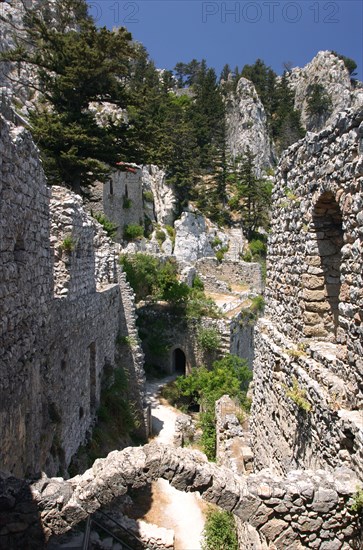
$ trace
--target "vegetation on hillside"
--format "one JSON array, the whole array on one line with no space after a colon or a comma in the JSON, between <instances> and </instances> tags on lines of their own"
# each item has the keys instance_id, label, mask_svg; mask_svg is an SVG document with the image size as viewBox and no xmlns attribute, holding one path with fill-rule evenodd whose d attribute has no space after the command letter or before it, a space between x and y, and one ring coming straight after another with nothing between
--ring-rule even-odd
<instances>
[{"instance_id":1,"label":"vegetation on hillside","mask_svg":"<svg viewBox=\"0 0 363 550\"><path fill-rule=\"evenodd\" d=\"M188 318L199 318L202 316L219 317L220 313L216 305L211 299L207 298L202 288L198 285L192 288L185 283L179 281L178 277L176 261L172 258L164 260L152 255L142 253L138 253L133 255L121 254L120 261L129 283L134 290L137 302L148 299L154 301L166 301L176 309L180 314L184 314Z\"/></svg>"},{"instance_id":2,"label":"vegetation on hillside","mask_svg":"<svg viewBox=\"0 0 363 550\"><path fill-rule=\"evenodd\" d=\"M232 70L226 63L219 78L203 59L177 63L173 71L157 69L143 46L133 41L130 33L122 27L112 31L97 26L88 13L85 0L59 0L55 6L44 5L27 11L24 21L25 34L18 35L15 49L1 54L2 59L20 64L25 62L34 67L37 77L30 85L40 92L39 101L30 114L32 133L41 151L45 170L51 184L64 184L83 194L96 181L105 181L116 163L123 161L158 164L167 171L167 180L176 190L181 208L191 199L211 219L222 225L240 221L250 239L259 224L265 225L269 196L268 184L256 176L249 150L239 159L229 158L226 142L226 107L229 95L234 92L241 76L252 81L267 113L268 128L278 153L304 135L299 113L294 108L294 95L289 87L286 71L281 78L259 58L254 64ZM310 91L309 110L318 114L329 110L329 102L322 90L316 88ZM108 109L120 109L117 123L103 113L105 102ZM348 57L335 54L343 60L350 74L354 74L356 63Z\"/></svg>"},{"instance_id":3,"label":"vegetation on hillside","mask_svg":"<svg viewBox=\"0 0 363 550\"><path fill-rule=\"evenodd\" d=\"M190 375L181 377L163 388L162 394L173 405L187 409L196 405L200 405L200 424L203 431L201 442L203 449L209 460L215 460L216 447L215 402L225 394L237 399L243 410L248 410L249 404L246 394L252 374L245 360L233 355L227 355L220 360L214 362L211 371L203 366L194 368Z\"/></svg>"}]
</instances>

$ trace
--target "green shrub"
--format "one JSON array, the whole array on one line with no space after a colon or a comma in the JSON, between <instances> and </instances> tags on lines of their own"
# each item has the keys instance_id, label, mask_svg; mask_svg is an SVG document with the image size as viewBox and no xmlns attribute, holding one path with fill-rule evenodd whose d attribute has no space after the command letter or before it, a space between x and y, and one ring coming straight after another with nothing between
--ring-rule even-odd
<instances>
[{"instance_id":1,"label":"green shrub","mask_svg":"<svg viewBox=\"0 0 363 550\"><path fill-rule=\"evenodd\" d=\"M249 244L249 249L253 257L260 256L264 257L266 254L267 249L266 244L266 243L259 239L253 239Z\"/></svg>"},{"instance_id":2,"label":"green shrub","mask_svg":"<svg viewBox=\"0 0 363 550\"><path fill-rule=\"evenodd\" d=\"M298 407L302 411L306 413L311 412L312 407L310 403L306 399L306 391L300 388L296 377L293 377L292 380L293 385L291 390L285 385L283 385L287 397L291 399Z\"/></svg>"},{"instance_id":3,"label":"green shrub","mask_svg":"<svg viewBox=\"0 0 363 550\"><path fill-rule=\"evenodd\" d=\"M199 319L202 317L219 318L223 315L220 310L212 299L206 297L205 293L203 291L196 288L189 289L189 294L188 299L185 304L185 314L188 319Z\"/></svg>"},{"instance_id":4,"label":"green shrub","mask_svg":"<svg viewBox=\"0 0 363 550\"><path fill-rule=\"evenodd\" d=\"M123 209L130 209L132 205L132 200L125 195L123 197Z\"/></svg>"},{"instance_id":5,"label":"green shrub","mask_svg":"<svg viewBox=\"0 0 363 550\"><path fill-rule=\"evenodd\" d=\"M171 225L166 225L165 228L167 232L172 243L173 248L174 248L175 242L175 231L174 227L170 226Z\"/></svg>"},{"instance_id":6,"label":"green shrub","mask_svg":"<svg viewBox=\"0 0 363 550\"><path fill-rule=\"evenodd\" d=\"M221 262L222 262L223 259L225 254L228 250L228 246L224 246L215 252L215 255L218 261Z\"/></svg>"},{"instance_id":7,"label":"green shrub","mask_svg":"<svg viewBox=\"0 0 363 550\"><path fill-rule=\"evenodd\" d=\"M257 315L258 313L262 313L264 309L265 303L264 299L262 295L254 296L251 300L251 304L250 308L251 312Z\"/></svg>"},{"instance_id":8,"label":"green shrub","mask_svg":"<svg viewBox=\"0 0 363 550\"><path fill-rule=\"evenodd\" d=\"M136 337L130 336L123 336L118 339L118 343L128 346L131 348L135 347L138 345L138 341Z\"/></svg>"},{"instance_id":9,"label":"green shrub","mask_svg":"<svg viewBox=\"0 0 363 550\"><path fill-rule=\"evenodd\" d=\"M253 258L250 249L246 249L248 250L242 255L242 260L246 262L252 262Z\"/></svg>"},{"instance_id":10,"label":"green shrub","mask_svg":"<svg viewBox=\"0 0 363 550\"><path fill-rule=\"evenodd\" d=\"M152 191L143 191L143 198L145 202L153 203L154 199L154 195L153 195Z\"/></svg>"},{"instance_id":11,"label":"green shrub","mask_svg":"<svg viewBox=\"0 0 363 550\"><path fill-rule=\"evenodd\" d=\"M144 229L141 225L135 224L129 224L124 226L124 232L123 237L124 235L125 240L129 241L142 238L144 234Z\"/></svg>"},{"instance_id":12,"label":"green shrub","mask_svg":"<svg viewBox=\"0 0 363 550\"><path fill-rule=\"evenodd\" d=\"M159 246L163 245L162 244L166 239L166 235L164 231L160 229L157 229L155 233L156 240L158 241Z\"/></svg>"},{"instance_id":13,"label":"green shrub","mask_svg":"<svg viewBox=\"0 0 363 550\"><path fill-rule=\"evenodd\" d=\"M209 460L215 460L216 444L215 417L215 403L222 395L227 394L237 399L240 403L242 408L248 410L249 404L246 395L249 383L252 377L252 373L248 367L246 361L234 355L226 355L223 359L214 362L210 371L204 367L194 368L190 375L180 377L176 380L173 392L174 405L192 406L196 404L201 405L203 411L200 415L200 425L203 431L201 442L203 449Z\"/></svg>"},{"instance_id":14,"label":"green shrub","mask_svg":"<svg viewBox=\"0 0 363 550\"><path fill-rule=\"evenodd\" d=\"M197 334L197 340L199 345L205 350L209 351L218 350L221 344L221 337L218 331L214 328L200 328Z\"/></svg>"},{"instance_id":15,"label":"green shrub","mask_svg":"<svg viewBox=\"0 0 363 550\"><path fill-rule=\"evenodd\" d=\"M62 250L69 253L73 251L74 250L76 246L76 242L75 241L71 235L69 235L65 237L60 245L61 250Z\"/></svg>"},{"instance_id":16,"label":"green shrub","mask_svg":"<svg viewBox=\"0 0 363 550\"><path fill-rule=\"evenodd\" d=\"M200 277L199 276L195 276L193 280L192 287L195 289L202 291L204 290L204 284Z\"/></svg>"},{"instance_id":17,"label":"green shrub","mask_svg":"<svg viewBox=\"0 0 363 550\"><path fill-rule=\"evenodd\" d=\"M195 288L191 288L185 283L178 281L177 266L175 260L171 259L164 261L148 254L140 253L133 255L121 255L120 261L128 281L135 293L137 302L150 297L155 300L164 300L177 307L180 315L184 315L188 318L199 318L203 316L218 318L221 314L213 300L207 298L202 290Z\"/></svg>"},{"instance_id":18,"label":"green shrub","mask_svg":"<svg viewBox=\"0 0 363 550\"><path fill-rule=\"evenodd\" d=\"M240 316L240 323L243 327L246 323L250 324L254 324L259 316L263 311L265 303L264 298L260 295L250 298L251 304L246 308L241 311Z\"/></svg>"},{"instance_id":19,"label":"green shrub","mask_svg":"<svg viewBox=\"0 0 363 550\"><path fill-rule=\"evenodd\" d=\"M221 245L222 243L221 239L220 238L216 236L213 240L211 244L212 248L216 248L216 247Z\"/></svg>"},{"instance_id":20,"label":"green shrub","mask_svg":"<svg viewBox=\"0 0 363 550\"><path fill-rule=\"evenodd\" d=\"M104 214L100 213L93 213L91 210L91 215L100 223L107 234L109 238L114 238L117 232L118 226L114 223L109 220Z\"/></svg>"},{"instance_id":21,"label":"green shrub","mask_svg":"<svg viewBox=\"0 0 363 550\"><path fill-rule=\"evenodd\" d=\"M203 533L204 539L202 546L203 550L238 550L238 540L235 522L232 513L220 510L217 510L210 508L207 513L207 517Z\"/></svg>"},{"instance_id":22,"label":"green shrub","mask_svg":"<svg viewBox=\"0 0 363 550\"><path fill-rule=\"evenodd\" d=\"M357 489L356 493L352 496L353 502L351 506L351 510L360 514L363 512L363 488L357 487Z\"/></svg>"}]
</instances>

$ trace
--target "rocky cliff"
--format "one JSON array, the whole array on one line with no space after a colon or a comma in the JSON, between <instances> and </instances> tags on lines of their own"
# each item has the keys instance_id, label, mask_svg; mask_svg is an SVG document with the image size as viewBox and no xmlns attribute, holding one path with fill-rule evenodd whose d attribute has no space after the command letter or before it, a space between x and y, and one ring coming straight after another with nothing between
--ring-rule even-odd
<instances>
[{"instance_id":1,"label":"rocky cliff","mask_svg":"<svg viewBox=\"0 0 363 550\"><path fill-rule=\"evenodd\" d=\"M240 78L238 82L236 91L229 94L226 101L226 114L227 146L232 157L235 158L245 153L248 147L256 157L256 166L259 173L265 169L271 167L274 162L274 156L270 138L268 133L266 112L263 105L252 82L244 78Z\"/></svg>"},{"instance_id":2,"label":"rocky cliff","mask_svg":"<svg viewBox=\"0 0 363 550\"><path fill-rule=\"evenodd\" d=\"M362 102L363 94L363 89L359 87L355 88L353 87L349 73L343 61L336 55L329 51L320 51L305 67L292 69L287 75L289 84L295 95L295 108L301 112L301 121L303 125L307 130L318 131L335 121L338 113L341 111L351 107L355 108ZM328 111L325 115L315 116L309 113L308 106L308 101L313 85L320 85L331 101L331 105Z\"/></svg>"}]
</instances>

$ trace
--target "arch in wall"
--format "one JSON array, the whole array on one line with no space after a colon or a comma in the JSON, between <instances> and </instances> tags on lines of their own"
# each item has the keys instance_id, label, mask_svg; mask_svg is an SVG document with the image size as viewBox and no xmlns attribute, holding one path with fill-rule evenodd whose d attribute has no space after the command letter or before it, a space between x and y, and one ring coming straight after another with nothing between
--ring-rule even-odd
<instances>
[{"instance_id":1,"label":"arch in wall","mask_svg":"<svg viewBox=\"0 0 363 550\"><path fill-rule=\"evenodd\" d=\"M321 194L312 211L312 236L316 244L314 251L306 260L309 266L308 273L303 276L305 307L305 323L304 332L306 336L322 338L329 341L335 342L339 320L339 308L341 253L343 242L342 213L332 191L326 191Z\"/></svg>"},{"instance_id":2,"label":"arch in wall","mask_svg":"<svg viewBox=\"0 0 363 550\"><path fill-rule=\"evenodd\" d=\"M179 375L185 375L186 373L186 368L187 364L186 360L186 356L184 352L180 347L176 347L172 352L172 372L175 373Z\"/></svg>"}]
</instances>

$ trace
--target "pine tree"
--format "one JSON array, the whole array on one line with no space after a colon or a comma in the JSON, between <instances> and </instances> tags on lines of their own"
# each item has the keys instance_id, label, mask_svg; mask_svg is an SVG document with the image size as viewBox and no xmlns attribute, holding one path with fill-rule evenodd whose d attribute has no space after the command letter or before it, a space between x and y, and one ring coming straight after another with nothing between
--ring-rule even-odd
<instances>
[{"instance_id":1,"label":"pine tree","mask_svg":"<svg viewBox=\"0 0 363 550\"><path fill-rule=\"evenodd\" d=\"M271 123L272 136L274 139L279 153L290 145L304 136L305 132L301 124L300 118L300 114L294 107L294 94L289 87L286 73L284 73L280 80L280 81L276 88L276 102L274 111L271 119Z\"/></svg>"},{"instance_id":2,"label":"pine tree","mask_svg":"<svg viewBox=\"0 0 363 550\"><path fill-rule=\"evenodd\" d=\"M255 160L255 156L248 147L245 154L235 159L229 171L229 181L234 189L234 200L232 203L233 208L239 211L242 221L244 231L248 240L251 240L259 227L267 228L268 224L268 215L271 199L271 184L265 179L256 176Z\"/></svg>"},{"instance_id":3,"label":"pine tree","mask_svg":"<svg viewBox=\"0 0 363 550\"><path fill-rule=\"evenodd\" d=\"M128 97L125 85L129 78L129 63L134 54L130 33L122 28L112 32L104 28L98 29L87 14L84 2L77 0L60 0L55 7L61 15L57 25L53 24L51 8L46 4L36 9L27 11L24 21L26 36L19 38L16 48L3 54L3 59L33 65L37 70L36 88L41 92L42 102L30 115L33 136L41 150L47 175L51 184L66 184L78 192L98 179L104 182L110 171L110 166L123 159L127 149L125 136L126 124L103 127L97 124L95 117L89 109L91 101L99 103L106 101L122 108L127 107Z\"/></svg>"}]
</instances>

